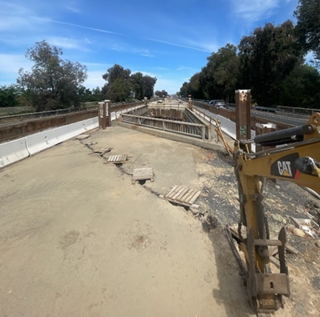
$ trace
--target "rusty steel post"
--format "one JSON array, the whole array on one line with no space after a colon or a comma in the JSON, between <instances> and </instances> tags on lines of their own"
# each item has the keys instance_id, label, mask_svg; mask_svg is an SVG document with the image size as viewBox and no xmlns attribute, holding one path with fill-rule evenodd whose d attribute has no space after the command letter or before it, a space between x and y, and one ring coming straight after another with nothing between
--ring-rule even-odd
<instances>
[{"instance_id":1,"label":"rusty steel post","mask_svg":"<svg viewBox=\"0 0 320 317\"><path fill-rule=\"evenodd\" d=\"M236 106L236 137L238 140L247 139L251 139L251 95L250 90L238 90L235 92Z\"/></svg>"},{"instance_id":2,"label":"rusty steel post","mask_svg":"<svg viewBox=\"0 0 320 317\"><path fill-rule=\"evenodd\" d=\"M106 127L111 125L111 120L110 105L109 107L110 100L106 100L103 102L99 103L98 110L99 128L105 130L106 128Z\"/></svg>"},{"instance_id":3,"label":"rusty steel post","mask_svg":"<svg viewBox=\"0 0 320 317\"><path fill-rule=\"evenodd\" d=\"M276 125L272 123L264 124L256 123L255 127L256 135L259 135L276 131ZM256 144L256 152L257 152L265 150L272 148L274 148L274 146L262 146L258 144Z\"/></svg>"}]
</instances>

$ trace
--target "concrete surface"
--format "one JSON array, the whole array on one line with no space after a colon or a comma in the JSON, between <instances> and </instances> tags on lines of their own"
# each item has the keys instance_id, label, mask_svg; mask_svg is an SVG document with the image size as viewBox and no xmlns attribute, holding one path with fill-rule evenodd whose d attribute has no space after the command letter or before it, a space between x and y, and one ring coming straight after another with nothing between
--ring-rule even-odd
<instances>
[{"instance_id":1,"label":"concrete surface","mask_svg":"<svg viewBox=\"0 0 320 317\"><path fill-rule=\"evenodd\" d=\"M94 131L89 138L81 141L73 139L18 163L0 170L1 185L0 190L0 316L14 317L21 316L118 316L202 316L247 316L253 314L246 302L243 288L233 256L221 232L209 236L202 231L201 223L183 208L175 206L159 198L157 194L165 194L173 185L182 185L202 189L197 177L203 150L195 146L156 137L120 127L111 127L104 131ZM105 160L83 144L89 141L95 149L113 148L110 154L129 154L129 160L121 169L112 164L104 164ZM155 183L148 182L143 186L131 184L132 168L151 166L155 173Z\"/></svg>"}]
</instances>

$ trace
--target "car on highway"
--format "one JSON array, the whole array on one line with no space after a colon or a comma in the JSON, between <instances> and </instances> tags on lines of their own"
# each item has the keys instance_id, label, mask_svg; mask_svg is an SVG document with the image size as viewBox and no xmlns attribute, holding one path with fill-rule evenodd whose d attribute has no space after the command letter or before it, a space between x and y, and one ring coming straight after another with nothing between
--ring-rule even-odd
<instances>
[{"instance_id":1,"label":"car on highway","mask_svg":"<svg viewBox=\"0 0 320 317\"><path fill-rule=\"evenodd\" d=\"M225 101L223 100L212 100L209 102L209 106L210 105L216 108L227 108L227 105Z\"/></svg>"}]
</instances>

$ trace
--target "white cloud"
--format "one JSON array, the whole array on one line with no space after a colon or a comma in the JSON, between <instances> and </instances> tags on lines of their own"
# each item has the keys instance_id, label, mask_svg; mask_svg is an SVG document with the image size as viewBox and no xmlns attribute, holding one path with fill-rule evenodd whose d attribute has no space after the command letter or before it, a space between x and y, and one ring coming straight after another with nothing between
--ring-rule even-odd
<instances>
[{"instance_id":1,"label":"white cloud","mask_svg":"<svg viewBox=\"0 0 320 317\"><path fill-rule=\"evenodd\" d=\"M47 22L50 22L60 24L72 26L80 28L82 28L98 32L106 33L111 34L124 35L122 34L111 31L103 29L99 29L85 26L72 23L65 22L56 20L46 19Z\"/></svg>"},{"instance_id":2,"label":"white cloud","mask_svg":"<svg viewBox=\"0 0 320 317\"><path fill-rule=\"evenodd\" d=\"M189 39L184 39L187 44L193 47L197 47L202 51L212 53L212 52L216 52L221 46L215 43L213 42L215 41L201 40L197 40L197 41Z\"/></svg>"},{"instance_id":3,"label":"white cloud","mask_svg":"<svg viewBox=\"0 0 320 317\"><path fill-rule=\"evenodd\" d=\"M155 86L154 91L161 90L159 91L163 90L167 91L169 94L173 94L179 91L182 85L181 81L177 79L178 80L173 79L163 78L158 78Z\"/></svg>"},{"instance_id":4,"label":"white cloud","mask_svg":"<svg viewBox=\"0 0 320 317\"><path fill-rule=\"evenodd\" d=\"M3 85L10 85L16 83L16 79L20 76L19 75L18 73L20 68L22 68L26 71L30 71L32 66L32 62L26 59L24 55L14 54L0 54L0 61L1 59L0 68L0 86Z\"/></svg>"},{"instance_id":5,"label":"white cloud","mask_svg":"<svg viewBox=\"0 0 320 317\"><path fill-rule=\"evenodd\" d=\"M86 87L91 89L94 88L99 87L101 88L106 82L102 77L102 75L106 72L105 68L103 71L99 70L93 71L88 71L87 73L88 77L86 81L82 84Z\"/></svg>"},{"instance_id":6,"label":"white cloud","mask_svg":"<svg viewBox=\"0 0 320 317\"><path fill-rule=\"evenodd\" d=\"M143 56L153 58L151 57L155 57L154 55L149 52L149 50L145 49L132 48L132 47L125 44L126 45L121 45L117 43L113 43L111 47L112 50L119 52L123 52L133 54L137 54Z\"/></svg>"},{"instance_id":7,"label":"white cloud","mask_svg":"<svg viewBox=\"0 0 320 317\"><path fill-rule=\"evenodd\" d=\"M47 42L51 44L49 45L52 45L63 48L71 49L75 49L84 51L88 51L87 47L86 49L86 44L92 43L86 39L77 39L62 37L48 37Z\"/></svg>"},{"instance_id":8,"label":"white cloud","mask_svg":"<svg viewBox=\"0 0 320 317\"><path fill-rule=\"evenodd\" d=\"M171 46L183 48L193 50L204 52L208 52L208 50L204 49L194 46L182 45L175 43L170 42L157 39L151 38L145 38L141 37L141 39L145 39L146 40L155 42L160 43Z\"/></svg>"},{"instance_id":9,"label":"white cloud","mask_svg":"<svg viewBox=\"0 0 320 317\"><path fill-rule=\"evenodd\" d=\"M80 28L82 28L98 32L99 32L118 35L124 36L128 36L130 35L115 32L103 29L100 29L72 23L55 20L49 19L42 19L48 22L49 22L72 26ZM197 47L197 46L180 45L180 44L170 42L161 40L159 39L140 37L136 37L137 38L143 39L149 41L160 43L171 46L183 48L188 49L205 52L211 52L210 50ZM134 38L135 36L129 36ZM114 48L112 49L116 50L118 49Z\"/></svg>"},{"instance_id":10,"label":"white cloud","mask_svg":"<svg viewBox=\"0 0 320 317\"><path fill-rule=\"evenodd\" d=\"M126 48L122 46L117 43L113 43L111 49L115 51L122 52L127 52L127 49Z\"/></svg>"},{"instance_id":11,"label":"white cloud","mask_svg":"<svg viewBox=\"0 0 320 317\"><path fill-rule=\"evenodd\" d=\"M139 70L136 70L132 71L132 74L134 74L139 72L143 74L144 76L157 77L157 76L156 74L145 71Z\"/></svg>"},{"instance_id":12,"label":"white cloud","mask_svg":"<svg viewBox=\"0 0 320 317\"><path fill-rule=\"evenodd\" d=\"M106 63L99 63L85 62L81 62L81 64L85 65L87 68L87 76L88 74L87 80L82 84L86 87L91 89L94 88L98 87L102 87L106 82L102 77L102 75L106 73L109 68L113 66L113 65Z\"/></svg>"},{"instance_id":13,"label":"white cloud","mask_svg":"<svg viewBox=\"0 0 320 317\"><path fill-rule=\"evenodd\" d=\"M135 49L131 52L138 54L142 56L149 57L156 57L152 54L150 54L149 50L145 49Z\"/></svg>"},{"instance_id":14,"label":"white cloud","mask_svg":"<svg viewBox=\"0 0 320 317\"><path fill-rule=\"evenodd\" d=\"M33 64L32 62L27 59L24 55L16 54L0 54L0 61L1 59L0 68L0 73L4 74L11 75L15 74L17 76L14 78L18 77L18 72L20 68L24 68L26 71L30 70Z\"/></svg>"},{"instance_id":15,"label":"white cloud","mask_svg":"<svg viewBox=\"0 0 320 317\"><path fill-rule=\"evenodd\" d=\"M7 17L2 16L0 20L0 30L3 31L11 31L16 30L25 29L30 26L30 22L25 18L14 16L5 16Z\"/></svg>"},{"instance_id":16,"label":"white cloud","mask_svg":"<svg viewBox=\"0 0 320 317\"><path fill-rule=\"evenodd\" d=\"M16 15L26 15L31 13L30 9L26 7L11 3L7 1L6 2L2 1L0 1L1 9L2 14L4 15L13 14L13 13Z\"/></svg>"},{"instance_id":17,"label":"white cloud","mask_svg":"<svg viewBox=\"0 0 320 317\"><path fill-rule=\"evenodd\" d=\"M231 1L234 12L240 16L245 19L249 19L251 21L256 21L263 17L266 18L270 17L274 12L274 10L280 6L284 1L287 3L294 0L236 0L228 0Z\"/></svg>"}]
</instances>

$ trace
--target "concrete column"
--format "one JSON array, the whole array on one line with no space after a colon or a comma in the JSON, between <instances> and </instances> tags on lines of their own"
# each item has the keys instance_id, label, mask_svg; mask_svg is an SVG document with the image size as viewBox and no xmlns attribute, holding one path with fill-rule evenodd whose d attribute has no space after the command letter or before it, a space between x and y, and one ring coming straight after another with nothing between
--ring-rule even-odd
<instances>
[{"instance_id":1,"label":"concrete column","mask_svg":"<svg viewBox=\"0 0 320 317\"><path fill-rule=\"evenodd\" d=\"M188 107L191 111L192 107L192 100L191 95L188 95L189 99L188 103Z\"/></svg>"},{"instance_id":2,"label":"concrete column","mask_svg":"<svg viewBox=\"0 0 320 317\"><path fill-rule=\"evenodd\" d=\"M111 125L111 120L112 122L111 118L112 120L111 115L111 101L109 100L105 100L106 104L107 121L109 128Z\"/></svg>"}]
</instances>

